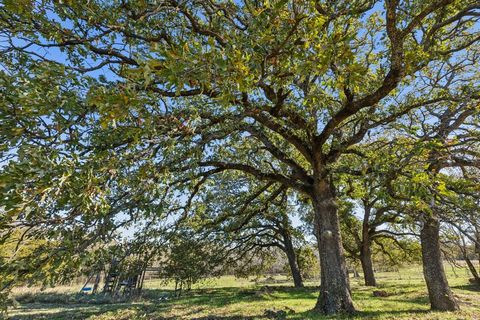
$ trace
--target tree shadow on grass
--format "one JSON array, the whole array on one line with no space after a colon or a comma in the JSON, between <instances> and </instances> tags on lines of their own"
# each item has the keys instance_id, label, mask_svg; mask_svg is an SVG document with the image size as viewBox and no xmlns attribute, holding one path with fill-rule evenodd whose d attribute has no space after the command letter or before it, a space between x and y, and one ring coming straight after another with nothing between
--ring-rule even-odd
<instances>
[{"instance_id":1,"label":"tree shadow on grass","mask_svg":"<svg viewBox=\"0 0 480 320\"><path fill-rule=\"evenodd\" d=\"M166 302L160 302L159 299L143 299L145 298L136 299L114 298L100 294L96 295L86 295L49 293L47 294L40 293L30 296L19 297L17 301L20 305L9 312L11 315L8 319L22 320L31 319L85 319L92 316L97 316L102 314L124 310L127 312L133 312L137 310L152 312L158 312L169 307Z\"/></svg>"},{"instance_id":2,"label":"tree shadow on grass","mask_svg":"<svg viewBox=\"0 0 480 320\"><path fill-rule=\"evenodd\" d=\"M64 293L41 292L37 293L27 293L14 296L16 301L21 304L33 304L37 303L44 304L54 304L67 306L80 304L85 305L102 305L111 304L130 303L136 299L120 296L114 297L110 295L106 295L101 293L95 294Z\"/></svg>"},{"instance_id":3,"label":"tree shadow on grass","mask_svg":"<svg viewBox=\"0 0 480 320\"><path fill-rule=\"evenodd\" d=\"M54 304L29 304L31 305L26 305L20 309L13 310L16 312L22 310L26 312L16 315L11 315L8 319L16 320L39 319L84 319L109 312L115 312L129 307L125 304L117 305L105 305L101 306L95 305L69 305L69 306ZM57 310L51 310L53 309L59 309Z\"/></svg>"},{"instance_id":4,"label":"tree shadow on grass","mask_svg":"<svg viewBox=\"0 0 480 320\"><path fill-rule=\"evenodd\" d=\"M467 285L462 285L452 286L453 289L457 289L469 291L475 292L479 292L480 294L480 286L478 285L469 284Z\"/></svg>"},{"instance_id":5,"label":"tree shadow on grass","mask_svg":"<svg viewBox=\"0 0 480 320\"><path fill-rule=\"evenodd\" d=\"M281 299L281 298L276 295L283 294L289 294L286 298L290 300L301 299L307 299L316 298L311 294L318 292L318 288L312 287L305 288L283 287L265 287L248 289L242 288L222 288L208 289L192 290L181 297L168 300L167 305L180 304L186 306L203 306L215 308L216 307L223 307L230 304L254 302Z\"/></svg>"},{"instance_id":6,"label":"tree shadow on grass","mask_svg":"<svg viewBox=\"0 0 480 320\"><path fill-rule=\"evenodd\" d=\"M300 320L309 319L321 320L334 319L380 319L385 316L392 317L403 315L411 315L417 317L421 315L427 314L430 310L418 309L407 309L405 310L383 311L357 311L352 314L340 314L329 316L319 314L313 311L308 311L296 314L288 318L291 319L296 319Z\"/></svg>"},{"instance_id":7,"label":"tree shadow on grass","mask_svg":"<svg viewBox=\"0 0 480 320\"><path fill-rule=\"evenodd\" d=\"M420 317L430 312L429 307L428 296L403 297L400 295L393 293L393 295L385 298L373 297L371 292L367 291L363 292L355 292L355 300L360 301L360 300L367 301L370 299L380 302L396 304L397 301L401 307L395 310L390 309L388 310L359 310L352 314L341 314L329 316L321 315L311 310L293 315L289 319L349 319L382 319L385 317L392 318L408 315L414 318ZM423 305L423 309L419 307Z\"/></svg>"},{"instance_id":8,"label":"tree shadow on grass","mask_svg":"<svg viewBox=\"0 0 480 320\"><path fill-rule=\"evenodd\" d=\"M136 300L114 299L110 297L101 295L80 295L68 293L63 294L57 293L38 293L34 295L19 296L17 300L21 305L14 309L9 319L21 320L34 319L84 319L107 313L121 312L123 309L126 313L141 310L143 314L151 315L153 319L163 320L176 319L174 318L164 318L155 315L176 306L181 306L188 309L194 306L206 309L219 307L240 302L257 301L262 298L255 294L257 290L248 290L237 288L221 288L205 290L194 290L187 292L182 297L174 298L172 290L145 289L141 298ZM219 319L219 320L258 319L258 317L224 316L212 316L198 318L198 320Z\"/></svg>"},{"instance_id":9,"label":"tree shadow on grass","mask_svg":"<svg viewBox=\"0 0 480 320\"><path fill-rule=\"evenodd\" d=\"M412 304L416 304L425 306L429 306L429 301L428 296L418 296L418 297L407 299L409 298L392 298L390 297L385 300L391 302L396 302Z\"/></svg>"},{"instance_id":10,"label":"tree shadow on grass","mask_svg":"<svg viewBox=\"0 0 480 320\"><path fill-rule=\"evenodd\" d=\"M194 320L249 320L260 319L260 317L258 316L204 316L206 317L202 317L191 319Z\"/></svg>"},{"instance_id":11,"label":"tree shadow on grass","mask_svg":"<svg viewBox=\"0 0 480 320\"><path fill-rule=\"evenodd\" d=\"M179 304L187 307L192 306L202 306L219 307L239 302L244 301L245 295L237 290L229 290L225 288L220 289L202 290L193 290L189 292L184 293L181 297L175 298L170 298L165 304L172 305Z\"/></svg>"},{"instance_id":12,"label":"tree shadow on grass","mask_svg":"<svg viewBox=\"0 0 480 320\"><path fill-rule=\"evenodd\" d=\"M145 296L139 299L114 298L110 296L101 294L93 295L84 295L73 293L48 293L42 292L33 294L28 293L15 296L18 306L10 310L10 314L14 314L8 319L84 319L90 316L110 312L126 309L144 306L149 304L159 311L164 308L169 308L168 301L161 300L165 295L165 290L145 290ZM171 295L167 291L166 295Z\"/></svg>"},{"instance_id":13,"label":"tree shadow on grass","mask_svg":"<svg viewBox=\"0 0 480 320\"><path fill-rule=\"evenodd\" d=\"M238 303L246 304L261 301L273 301L277 299L295 300L300 299L316 299L318 292L318 287L295 288L291 287L265 286L253 288L227 288L199 289L186 292L182 297L174 298L172 290L145 289L141 300L109 303L102 304L92 297L86 302L71 302L72 297L58 297L57 303L47 303L39 301L53 300L40 297L38 302L22 304L22 308L15 311L20 314L11 318L20 320L33 319L83 319L101 314L119 312L123 315L122 309L126 313L138 310L154 319L163 320L168 320L176 318L162 318L160 314L175 307L187 310L195 309L190 315L195 317L195 312L215 309ZM373 298L370 291L355 292L356 299L367 301L371 299L384 299L385 303L391 303L400 302L406 305L399 310L374 311L359 311L353 315L321 316L311 311L289 315L288 319L352 319L375 318L383 316L392 316L404 314L419 315L427 312L428 300L426 296L403 297L396 294L386 298ZM220 316L210 315L194 319L199 320L235 320L266 319L263 315L253 316ZM421 305L425 308L419 309L414 305ZM117 317L122 320L130 318ZM63 301L71 301L64 305ZM462 289L470 286L458 287Z\"/></svg>"}]
</instances>

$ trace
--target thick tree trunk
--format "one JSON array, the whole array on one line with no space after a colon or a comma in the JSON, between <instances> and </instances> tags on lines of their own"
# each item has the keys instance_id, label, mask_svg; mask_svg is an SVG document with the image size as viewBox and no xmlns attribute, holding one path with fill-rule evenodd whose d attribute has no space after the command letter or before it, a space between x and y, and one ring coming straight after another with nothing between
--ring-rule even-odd
<instances>
[{"instance_id":1,"label":"thick tree trunk","mask_svg":"<svg viewBox=\"0 0 480 320\"><path fill-rule=\"evenodd\" d=\"M429 216L430 217L426 217L424 225L421 231L421 242L423 266L424 275L428 290L432 310L451 311L458 310L459 306L455 300L447 281L443 265L442 254L441 255L439 234L440 230L440 224L437 218Z\"/></svg>"},{"instance_id":2,"label":"thick tree trunk","mask_svg":"<svg viewBox=\"0 0 480 320\"><path fill-rule=\"evenodd\" d=\"M283 236L285 250L290 268L295 287L300 288L304 286L303 281L298 264L297 263L296 255L292 242L291 238L287 235Z\"/></svg>"},{"instance_id":3,"label":"thick tree trunk","mask_svg":"<svg viewBox=\"0 0 480 320\"><path fill-rule=\"evenodd\" d=\"M324 314L333 314L342 312L351 313L355 311L351 296L349 281L343 249L341 241L340 229L333 189L327 181L316 181L315 186L315 194L313 198L318 245L320 258L321 276L320 295L316 305L315 310Z\"/></svg>"},{"instance_id":4,"label":"thick tree trunk","mask_svg":"<svg viewBox=\"0 0 480 320\"><path fill-rule=\"evenodd\" d=\"M376 281L373 266L372 257L371 246L370 241L366 241L368 242L362 244L360 255L361 264L364 276L365 285L368 286L376 286Z\"/></svg>"}]
</instances>

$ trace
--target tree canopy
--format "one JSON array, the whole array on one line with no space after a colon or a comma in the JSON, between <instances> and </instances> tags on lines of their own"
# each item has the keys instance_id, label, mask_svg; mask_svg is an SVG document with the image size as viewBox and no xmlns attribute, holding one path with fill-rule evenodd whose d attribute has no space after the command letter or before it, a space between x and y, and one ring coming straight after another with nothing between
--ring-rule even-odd
<instances>
[{"instance_id":1,"label":"tree canopy","mask_svg":"<svg viewBox=\"0 0 480 320\"><path fill-rule=\"evenodd\" d=\"M59 239L66 256L73 256L125 228L164 223L166 229L189 217L198 198L221 187L214 182L231 183L249 176L246 201L288 190L304 197L312 209L321 267L321 288L316 310L326 314L354 311L344 257L337 206L340 174L363 174L358 159L377 157L376 146L394 150L389 157L401 157L396 171L389 169L389 195L419 205L446 192L448 176L439 171L446 166L478 168L478 108L479 8L478 0L382 1L287 1L164 0L160 1L3 1L0 16L1 163L2 213L0 224L5 239L21 228L23 239ZM431 212L424 207L417 212Z\"/></svg>"}]
</instances>

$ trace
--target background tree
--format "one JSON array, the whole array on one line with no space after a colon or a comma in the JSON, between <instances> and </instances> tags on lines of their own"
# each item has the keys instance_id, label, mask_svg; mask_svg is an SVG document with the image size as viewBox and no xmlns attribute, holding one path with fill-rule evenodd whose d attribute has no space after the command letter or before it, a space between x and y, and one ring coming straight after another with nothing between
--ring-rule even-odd
<instances>
[{"instance_id":1,"label":"background tree","mask_svg":"<svg viewBox=\"0 0 480 320\"><path fill-rule=\"evenodd\" d=\"M440 206L441 210L441 214L440 219L450 225L450 228L445 228L444 232L459 254L458 257L464 260L473 278L473 283L480 283L479 273L474 263L477 258L480 262L480 234L479 199L478 184L477 177L470 177L471 173L477 174L478 168L471 166L467 167L461 166L461 173L453 171L449 172L457 179L450 181L448 188L449 192L442 197Z\"/></svg>"},{"instance_id":2,"label":"background tree","mask_svg":"<svg viewBox=\"0 0 480 320\"><path fill-rule=\"evenodd\" d=\"M213 243L200 237L190 230L177 230L175 234L170 236L166 245L162 248L163 254L161 261L160 277L175 281L175 292L180 296L183 289L190 290L192 285L210 276L215 276L219 274L223 262L222 255L222 250Z\"/></svg>"},{"instance_id":3,"label":"background tree","mask_svg":"<svg viewBox=\"0 0 480 320\"><path fill-rule=\"evenodd\" d=\"M200 215L204 222L205 232L211 232L231 242L232 249L239 252L260 249L279 248L286 256L295 287L303 287L302 275L298 263L297 251L305 242L305 237L299 229L293 226L290 217L295 215L296 208L292 202L286 189L272 184L260 185L249 177L239 177L227 174L211 179L218 187L207 193L197 201L198 210L205 213Z\"/></svg>"},{"instance_id":4,"label":"background tree","mask_svg":"<svg viewBox=\"0 0 480 320\"><path fill-rule=\"evenodd\" d=\"M350 239L343 244L351 258L359 260L364 274L365 286L376 286L376 281L374 273L372 246L376 243L377 249L381 249L384 245L383 240L387 238L398 244L399 249L402 249L402 244L397 240L401 237L416 235L407 229L409 225L404 222L401 206L391 199L386 189L386 182L380 173L382 167L388 167L388 160L385 160L382 149L374 147L372 152L368 145L363 152L364 161L358 163L356 170L354 165L355 159L350 161L348 170L350 174L344 175L343 197L346 199L343 208L340 210L343 234ZM352 174L356 174L354 180Z\"/></svg>"},{"instance_id":5,"label":"background tree","mask_svg":"<svg viewBox=\"0 0 480 320\"><path fill-rule=\"evenodd\" d=\"M460 253L459 258L465 261L469 271L472 276L471 282L477 285L480 285L480 274L474 262L475 257L479 254L476 251L476 246L469 241L467 237L457 230L451 230L450 239L453 241L456 248Z\"/></svg>"},{"instance_id":6,"label":"background tree","mask_svg":"<svg viewBox=\"0 0 480 320\"><path fill-rule=\"evenodd\" d=\"M317 255L315 253L315 247L310 244L305 244L296 250L297 262L303 279L317 279L319 272L319 263Z\"/></svg>"},{"instance_id":7,"label":"background tree","mask_svg":"<svg viewBox=\"0 0 480 320\"><path fill-rule=\"evenodd\" d=\"M410 155L402 159L409 159L411 166L402 175L408 177L403 182L411 185L403 185L409 195L405 200L410 201L411 208L421 222L421 238L424 273L429 291L430 301L433 309L448 310L457 310L458 306L448 285L443 268L443 262L440 245L440 225L442 214L441 205L442 199L452 197L453 186L458 185L457 178L444 170L461 166L468 167L475 167L479 164L476 155L470 151L477 144L475 131L478 126L478 119L477 98L474 92L474 97L466 101L456 100L453 96L450 101L429 106L416 114L412 114L412 117L422 117L426 114L437 121L421 122L423 127L409 130L410 138L407 142L412 144L408 151ZM453 81L456 70L447 65L445 74ZM474 79L479 75L473 75ZM443 86L438 86L444 90Z\"/></svg>"}]
</instances>

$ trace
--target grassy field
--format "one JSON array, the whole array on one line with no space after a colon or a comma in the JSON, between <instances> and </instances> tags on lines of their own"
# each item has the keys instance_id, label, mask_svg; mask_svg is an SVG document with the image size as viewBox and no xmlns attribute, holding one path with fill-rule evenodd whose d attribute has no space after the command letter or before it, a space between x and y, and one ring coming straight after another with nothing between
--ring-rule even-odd
<instances>
[{"instance_id":1,"label":"grassy field","mask_svg":"<svg viewBox=\"0 0 480 320\"><path fill-rule=\"evenodd\" d=\"M317 283L307 282L307 287L303 289L294 289L289 282L282 282L281 276L276 278L280 283L258 283L251 279L237 279L228 276L217 279L211 279L196 285L192 291L179 298L173 298L163 301L162 297L171 293L171 288L158 281L146 281L143 298L131 302L113 301L107 298L88 296L80 296L76 293L79 287L62 287L49 289L42 291L32 288L18 288L13 292L18 304L9 313L10 319L94 319L107 320L148 319L195 319L199 320L271 319L285 319L346 319L344 315L333 317L318 317L308 311L314 307L318 292ZM353 296L358 312L351 319L438 319L447 320L480 319L480 290L468 284L468 274L465 269L453 269L449 266L445 267L455 296L459 299L462 311L453 313L430 312L427 294L420 266L402 269L400 272L378 273L379 289L363 287L361 279L351 279ZM373 297L372 290L383 290L389 293L389 297ZM278 318L270 316L277 312Z\"/></svg>"}]
</instances>

